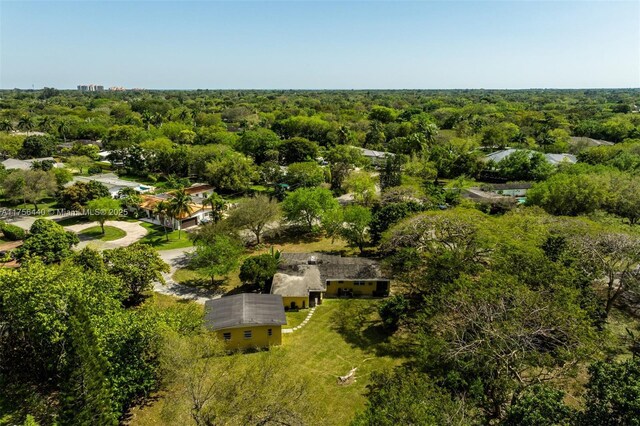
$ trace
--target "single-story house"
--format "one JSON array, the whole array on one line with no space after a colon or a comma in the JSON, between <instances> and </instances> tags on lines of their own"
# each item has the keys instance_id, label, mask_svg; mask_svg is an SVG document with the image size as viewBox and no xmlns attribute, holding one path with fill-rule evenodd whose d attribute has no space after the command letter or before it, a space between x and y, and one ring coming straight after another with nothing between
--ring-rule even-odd
<instances>
[{"instance_id":1,"label":"single-story house","mask_svg":"<svg viewBox=\"0 0 640 426\"><path fill-rule=\"evenodd\" d=\"M571 154L566 153L556 154L548 153L544 155L548 162L554 165L558 165L562 163L575 164L577 161L577 157ZM488 154L485 158L486 161L492 161L497 163L513 154L518 151L524 151L530 153L531 156L535 151L509 148L504 150L498 151Z\"/></svg>"},{"instance_id":2,"label":"single-story house","mask_svg":"<svg viewBox=\"0 0 640 426\"><path fill-rule=\"evenodd\" d=\"M58 147L62 149L69 149L73 148L73 146L77 144L84 145L94 145L100 148L102 147L102 141L100 140L82 139L78 139L80 140L68 141L70 142L65 142L58 144Z\"/></svg>"},{"instance_id":3,"label":"single-story house","mask_svg":"<svg viewBox=\"0 0 640 426\"><path fill-rule=\"evenodd\" d=\"M142 194L150 192L154 190L154 186L146 185L137 182L120 179L116 174L110 173L104 173L91 176L78 176L74 177L73 181L66 185L67 186L71 185L76 182L86 182L95 181L105 185L108 189L112 197L117 197L120 191L125 188L132 188Z\"/></svg>"},{"instance_id":4,"label":"single-story house","mask_svg":"<svg viewBox=\"0 0 640 426\"><path fill-rule=\"evenodd\" d=\"M323 297L357 296L384 297L389 295L390 287L390 279L383 274L378 262L370 259L353 257L345 257L320 253L282 253L278 270L272 279L271 294L282 296L283 305L288 309L292 309L312 307L322 303Z\"/></svg>"},{"instance_id":5,"label":"single-story house","mask_svg":"<svg viewBox=\"0 0 640 426\"><path fill-rule=\"evenodd\" d=\"M160 225L164 225L174 229L184 229L199 225L201 223L207 221L211 214L211 208L195 202L190 203L190 213L184 213L179 217L174 219L167 217L162 217L155 212L157 205L161 202L169 202L172 196L168 193L155 195L144 194L141 196L142 201L138 208L142 211L142 215L138 218Z\"/></svg>"},{"instance_id":6,"label":"single-story house","mask_svg":"<svg viewBox=\"0 0 640 426\"><path fill-rule=\"evenodd\" d=\"M378 151L368 149L364 148L358 148L362 153L364 157L370 161L372 165L377 165L379 166L385 164L387 157L393 157L394 155L393 153Z\"/></svg>"},{"instance_id":7,"label":"single-story house","mask_svg":"<svg viewBox=\"0 0 640 426\"><path fill-rule=\"evenodd\" d=\"M64 164L56 162L56 160L52 157L44 157L42 158L38 158L23 160L11 158L2 161L2 164L6 170L14 169L27 170L31 170L33 162L51 161L54 163L53 166L55 168L60 168L64 167Z\"/></svg>"},{"instance_id":8,"label":"single-story house","mask_svg":"<svg viewBox=\"0 0 640 426\"><path fill-rule=\"evenodd\" d=\"M205 304L205 327L215 332L219 338L225 342L225 346L230 349L241 349L257 347L267 347L273 345L280 345L282 341L282 325L286 324L286 319L282 299L279 295L245 293L209 300Z\"/></svg>"},{"instance_id":9,"label":"single-story house","mask_svg":"<svg viewBox=\"0 0 640 426\"><path fill-rule=\"evenodd\" d=\"M483 186L482 189L486 191L501 195L516 197L521 197L526 196L527 191L534 185L530 182L509 182L507 183L495 183Z\"/></svg>"}]
</instances>

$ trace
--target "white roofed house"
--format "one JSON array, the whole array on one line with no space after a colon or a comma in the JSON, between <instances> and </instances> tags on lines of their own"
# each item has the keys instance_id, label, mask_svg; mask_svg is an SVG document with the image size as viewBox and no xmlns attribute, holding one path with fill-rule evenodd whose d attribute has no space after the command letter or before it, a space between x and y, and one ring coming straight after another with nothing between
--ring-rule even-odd
<instances>
[{"instance_id":1,"label":"white roofed house","mask_svg":"<svg viewBox=\"0 0 640 426\"><path fill-rule=\"evenodd\" d=\"M53 163L53 168L63 168L65 164L57 162L53 157L44 157L42 158L38 158L22 160L19 159L9 158L1 162L6 170L18 169L21 170L31 170L34 163L46 161Z\"/></svg>"},{"instance_id":2,"label":"white roofed house","mask_svg":"<svg viewBox=\"0 0 640 426\"><path fill-rule=\"evenodd\" d=\"M562 163L573 164L577 163L577 156L567 153L563 153L557 154L548 153L544 155L549 163L556 166ZM528 152L531 156L535 151L523 149L515 149L512 148L498 151L497 151L487 155L484 160L491 161L498 163L516 152L521 151Z\"/></svg>"},{"instance_id":3,"label":"white roofed house","mask_svg":"<svg viewBox=\"0 0 640 426\"><path fill-rule=\"evenodd\" d=\"M67 184L66 187L76 182L88 182L93 181L98 182L107 187L112 197L116 198L121 190L125 188L131 188L142 194L150 192L154 190L153 186L143 184L138 182L121 179L116 175L112 173L106 173L90 176L78 176L74 177L73 181Z\"/></svg>"}]
</instances>

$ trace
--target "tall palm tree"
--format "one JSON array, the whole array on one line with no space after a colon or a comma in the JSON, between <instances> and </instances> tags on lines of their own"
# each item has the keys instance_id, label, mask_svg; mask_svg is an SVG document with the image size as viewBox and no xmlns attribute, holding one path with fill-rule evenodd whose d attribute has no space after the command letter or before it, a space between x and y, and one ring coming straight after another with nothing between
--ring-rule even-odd
<instances>
[{"instance_id":1,"label":"tall palm tree","mask_svg":"<svg viewBox=\"0 0 640 426\"><path fill-rule=\"evenodd\" d=\"M0 131L4 131L9 132L13 130L14 128L12 123L9 119L5 119L1 121L0 122Z\"/></svg>"},{"instance_id":2,"label":"tall palm tree","mask_svg":"<svg viewBox=\"0 0 640 426\"><path fill-rule=\"evenodd\" d=\"M151 113L147 110L146 110L141 113L141 117L142 121L145 126L145 130L147 130L148 131L153 120L153 114Z\"/></svg>"},{"instance_id":3,"label":"tall palm tree","mask_svg":"<svg viewBox=\"0 0 640 426\"><path fill-rule=\"evenodd\" d=\"M39 129L44 132L48 132L51 130L51 126L52 124L50 119L48 116L44 116L39 119L38 124Z\"/></svg>"},{"instance_id":4,"label":"tall palm tree","mask_svg":"<svg viewBox=\"0 0 640 426\"><path fill-rule=\"evenodd\" d=\"M189 215L193 212L191 206L192 202L191 198L184 189L179 189L174 193L172 198L169 201L169 212L171 216L174 220L178 220L179 224L179 229L178 240L181 236L181 228L180 217L184 215Z\"/></svg>"},{"instance_id":5,"label":"tall palm tree","mask_svg":"<svg viewBox=\"0 0 640 426\"><path fill-rule=\"evenodd\" d=\"M161 222L163 227L166 240L169 241L168 236L166 223L166 219L169 214L169 207L168 203L164 201L160 201L153 209L153 213L158 216Z\"/></svg>"},{"instance_id":6,"label":"tall palm tree","mask_svg":"<svg viewBox=\"0 0 640 426\"><path fill-rule=\"evenodd\" d=\"M429 123L424 126L423 125L422 131L424 135L428 145L431 146L435 142L435 138L439 131L438 127L434 124L433 123Z\"/></svg>"},{"instance_id":7,"label":"tall palm tree","mask_svg":"<svg viewBox=\"0 0 640 426\"><path fill-rule=\"evenodd\" d=\"M18 122L17 126L18 128L27 132L31 131L33 128L33 122L29 116L22 116Z\"/></svg>"},{"instance_id":8,"label":"tall palm tree","mask_svg":"<svg viewBox=\"0 0 640 426\"><path fill-rule=\"evenodd\" d=\"M339 144L347 144L350 138L351 133L348 127L343 125L338 130L338 138Z\"/></svg>"},{"instance_id":9,"label":"tall palm tree","mask_svg":"<svg viewBox=\"0 0 640 426\"><path fill-rule=\"evenodd\" d=\"M57 130L60 136L62 136L65 143L66 143L66 135L68 130L68 126L66 122L67 121L61 120L57 125Z\"/></svg>"},{"instance_id":10,"label":"tall palm tree","mask_svg":"<svg viewBox=\"0 0 640 426\"><path fill-rule=\"evenodd\" d=\"M211 215L214 222L218 222L222 217L222 213L226 204L225 200L221 196L215 192L212 192L203 202L204 205L211 205L212 210Z\"/></svg>"},{"instance_id":11,"label":"tall palm tree","mask_svg":"<svg viewBox=\"0 0 640 426\"><path fill-rule=\"evenodd\" d=\"M193 121L194 125L194 128L197 127L197 116L199 112L198 110L194 109L192 110L191 111L191 117Z\"/></svg>"},{"instance_id":12,"label":"tall palm tree","mask_svg":"<svg viewBox=\"0 0 640 426\"><path fill-rule=\"evenodd\" d=\"M164 119L163 115L159 113L156 113L152 115L151 119L151 123L157 127L159 128L162 126Z\"/></svg>"}]
</instances>

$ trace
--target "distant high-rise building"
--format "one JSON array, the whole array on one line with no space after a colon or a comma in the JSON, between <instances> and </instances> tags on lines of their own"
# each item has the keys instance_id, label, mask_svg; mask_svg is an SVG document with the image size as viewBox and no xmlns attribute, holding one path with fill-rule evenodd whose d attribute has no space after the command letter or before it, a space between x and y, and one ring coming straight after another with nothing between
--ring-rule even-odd
<instances>
[{"instance_id":1,"label":"distant high-rise building","mask_svg":"<svg viewBox=\"0 0 640 426\"><path fill-rule=\"evenodd\" d=\"M89 91L91 92L102 91L104 90L104 86L102 85L88 84L90 85L78 85L77 88L78 91Z\"/></svg>"}]
</instances>

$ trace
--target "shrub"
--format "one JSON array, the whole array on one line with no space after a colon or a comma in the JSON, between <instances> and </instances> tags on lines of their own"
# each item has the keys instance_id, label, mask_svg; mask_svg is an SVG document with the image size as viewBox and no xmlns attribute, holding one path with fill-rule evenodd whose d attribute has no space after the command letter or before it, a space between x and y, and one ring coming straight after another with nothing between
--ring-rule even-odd
<instances>
[{"instance_id":1,"label":"shrub","mask_svg":"<svg viewBox=\"0 0 640 426\"><path fill-rule=\"evenodd\" d=\"M0 222L0 230L3 234L6 240L15 241L22 240L25 238L26 234L25 230L15 225L4 223L6 222Z\"/></svg>"},{"instance_id":2,"label":"shrub","mask_svg":"<svg viewBox=\"0 0 640 426\"><path fill-rule=\"evenodd\" d=\"M94 165L88 168L88 174L91 175L99 174L103 172L102 167L98 165Z\"/></svg>"}]
</instances>

